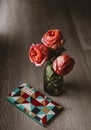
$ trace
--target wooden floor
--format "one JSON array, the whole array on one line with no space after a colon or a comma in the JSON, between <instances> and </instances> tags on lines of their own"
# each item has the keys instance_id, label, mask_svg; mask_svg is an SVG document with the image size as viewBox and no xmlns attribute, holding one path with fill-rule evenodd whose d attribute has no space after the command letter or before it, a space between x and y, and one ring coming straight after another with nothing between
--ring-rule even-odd
<instances>
[{"instance_id":1,"label":"wooden floor","mask_svg":"<svg viewBox=\"0 0 91 130\"><path fill-rule=\"evenodd\" d=\"M75 59L76 63L74 69L70 74L65 77L65 93L59 97L48 96L52 99L63 105L65 109L62 113L49 124L49 127L53 130L57 129L58 130L91 130L91 4L90 0L84 0L86 1L80 0L56 0L58 1L52 0L0 0L0 130L45 130L48 128L43 128L21 112L16 108L6 101L5 98L13 89L24 82L29 83L34 87L40 91L45 94L43 87L43 71L44 67L37 68L29 61L28 56L29 47L34 43L40 42L42 36L48 29L57 28L62 30L66 42L65 43L65 48L67 49L67 53L71 55Z\"/></svg>"}]
</instances>

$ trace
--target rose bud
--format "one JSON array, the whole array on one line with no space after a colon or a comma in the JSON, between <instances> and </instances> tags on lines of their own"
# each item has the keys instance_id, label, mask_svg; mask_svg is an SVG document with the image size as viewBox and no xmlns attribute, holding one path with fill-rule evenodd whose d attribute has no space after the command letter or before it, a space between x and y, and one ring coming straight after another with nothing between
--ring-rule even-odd
<instances>
[{"instance_id":1,"label":"rose bud","mask_svg":"<svg viewBox=\"0 0 91 130\"><path fill-rule=\"evenodd\" d=\"M44 44L40 43L41 44L34 44L30 47L29 54L29 58L31 61L32 62L37 66L41 66L48 58L49 54L49 50L48 49Z\"/></svg>"},{"instance_id":2,"label":"rose bud","mask_svg":"<svg viewBox=\"0 0 91 130\"><path fill-rule=\"evenodd\" d=\"M64 43L63 35L62 35L61 31L57 29L52 29L54 30L50 30L46 32L43 36L41 40L47 47L53 49L57 49L63 45Z\"/></svg>"},{"instance_id":3,"label":"rose bud","mask_svg":"<svg viewBox=\"0 0 91 130\"><path fill-rule=\"evenodd\" d=\"M59 75L66 75L67 74L72 70L75 63L74 59L69 56L70 55L64 54L56 58L53 62L53 68L54 72L58 74Z\"/></svg>"}]
</instances>

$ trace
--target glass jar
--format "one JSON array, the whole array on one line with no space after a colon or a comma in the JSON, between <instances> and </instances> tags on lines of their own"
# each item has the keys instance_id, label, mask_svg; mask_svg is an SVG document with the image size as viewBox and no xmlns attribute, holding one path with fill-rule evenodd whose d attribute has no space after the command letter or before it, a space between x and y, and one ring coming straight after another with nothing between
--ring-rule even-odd
<instances>
[{"instance_id":1,"label":"glass jar","mask_svg":"<svg viewBox=\"0 0 91 130\"><path fill-rule=\"evenodd\" d=\"M62 90L64 82L63 76L60 76L53 71L52 66L52 60L51 60L47 61L47 62L44 69L44 91L50 95L53 96L60 96L58 95L62 94L63 90Z\"/></svg>"}]
</instances>

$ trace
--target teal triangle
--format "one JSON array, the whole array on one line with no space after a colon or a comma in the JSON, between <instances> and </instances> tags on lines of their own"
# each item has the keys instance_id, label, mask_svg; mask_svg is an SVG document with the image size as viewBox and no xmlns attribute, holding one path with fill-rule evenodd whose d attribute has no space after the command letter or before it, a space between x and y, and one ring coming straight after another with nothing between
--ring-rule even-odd
<instances>
[{"instance_id":1,"label":"teal triangle","mask_svg":"<svg viewBox=\"0 0 91 130\"><path fill-rule=\"evenodd\" d=\"M12 103L16 102L15 101L15 99L11 97L8 97L7 100L8 100Z\"/></svg>"},{"instance_id":2,"label":"teal triangle","mask_svg":"<svg viewBox=\"0 0 91 130\"><path fill-rule=\"evenodd\" d=\"M31 97L29 97L26 99L30 104L31 100Z\"/></svg>"},{"instance_id":3,"label":"teal triangle","mask_svg":"<svg viewBox=\"0 0 91 130\"><path fill-rule=\"evenodd\" d=\"M19 87L18 89L17 87L14 91L15 93L16 91L16 93L20 91Z\"/></svg>"},{"instance_id":4,"label":"teal triangle","mask_svg":"<svg viewBox=\"0 0 91 130\"><path fill-rule=\"evenodd\" d=\"M56 106L46 106L51 110Z\"/></svg>"},{"instance_id":5,"label":"teal triangle","mask_svg":"<svg viewBox=\"0 0 91 130\"><path fill-rule=\"evenodd\" d=\"M49 102L53 101L47 97L46 100Z\"/></svg>"},{"instance_id":6,"label":"teal triangle","mask_svg":"<svg viewBox=\"0 0 91 130\"><path fill-rule=\"evenodd\" d=\"M30 104L31 110L32 110L36 107L34 105Z\"/></svg>"},{"instance_id":7,"label":"teal triangle","mask_svg":"<svg viewBox=\"0 0 91 130\"><path fill-rule=\"evenodd\" d=\"M45 107L43 106L38 106L37 108L41 110Z\"/></svg>"},{"instance_id":8,"label":"teal triangle","mask_svg":"<svg viewBox=\"0 0 91 130\"><path fill-rule=\"evenodd\" d=\"M43 99L43 97L42 96L38 96L37 99Z\"/></svg>"},{"instance_id":9,"label":"teal triangle","mask_svg":"<svg viewBox=\"0 0 91 130\"><path fill-rule=\"evenodd\" d=\"M33 88L31 88L32 92L36 92L37 90Z\"/></svg>"},{"instance_id":10,"label":"teal triangle","mask_svg":"<svg viewBox=\"0 0 91 130\"><path fill-rule=\"evenodd\" d=\"M18 108L20 108L20 110L24 111L25 107L22 105L17 105Z\"/></svg>"},{"instance_id":11,"label":"teal triangle","mask_svg":"<svg viewBox=\"0 0 91 130\"><path fill-rule=\"evenodd\" d=\"M47 121L51 119L54 115L52 114L48 114L47 117Z\"/></svg>"},{"instance_id":12,"label":"teal triangle","mask_svg":"<svg viewBox=\"0 0 91 130\"><path fill-rule=\"evenodd\" d=\"M40 111L38 114L38 115L45 114L43 111Z\"/></svg>"},{"instance_id":13,"label":"teal triangle","mask_svg":"<svg viewBox=\"0 0 91 130\"><path fill-rule=\"evenodd\" d=\"M26 87L30 89L31 88L29 84L26 84Z\"/></svg>"}]
</instances>

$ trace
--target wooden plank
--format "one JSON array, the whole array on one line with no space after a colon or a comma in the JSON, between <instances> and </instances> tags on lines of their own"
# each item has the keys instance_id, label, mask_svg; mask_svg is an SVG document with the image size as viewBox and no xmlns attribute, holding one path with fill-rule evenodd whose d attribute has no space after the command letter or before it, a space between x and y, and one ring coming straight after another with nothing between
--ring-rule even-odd
<instances>
[{"instance_id":1,"label":"wooden plank","mask_svg":"<svg viewBox=\"0 0 91 130\"><path fill-rule=\"evenodd\" d=\"M86 58L87 66L89 70L90 75L91 73L91 50L86 50L85 53ZM90 76L91 78L91 75Z\"/></svg>"},{"instance_id":2,"label":"wooden plank","mask_svg":"<svg viewBox=\"0 0 91 130\"><path fill-rule=\"evenodd\" d=\"M78 17L81 19L77 21L78 15L74 13L76 11L74 8L76 3L68 3L65 1L60 1L56 2L52 0L43 0L45 1L39 0L40 1L34 0L24 0L20 1L16 0L11 0L7 1L3 0L0 6L1 6L0 19L1 17L0 26L0 87L0 107L1 105L0 114L0 130L25 130L25 129L29 130L33 130L37 129L42 130L47 129L42 127L30 119L17 109L7 102L5 100L6 95L16 87L24 82L30 83L34 87L40 91L44 93L43 86L43 74L44 66L36 68L29 60L28 55L29 48L33 42L35 43L39 43L42 36L48 29L55 28L61 29L64 35L66 41L64 46L67 50L66 54L67 53L71 55L75 60L76 64L72 72L67 76L65 76L65 93L59 97L55 97L49 96L51 98L64 106L64 111L56 118L50 123L49 128L54 129L61 130L59 129L66 130L90 130L91 128L91 79L90 81L91 74L89 70L91 63L90 64L90 52L89 50L91 46L86 44L81 41L81 39L83 40L85 35L87 38L87 35L82 33L82 28L80 28L77 32L77 28L80 27L79 23L83 20L83 16L81 15ZM90 38L90 32L86 29L91 26L88 23L89 20L87 20L81 25L84 26L86 21L87 23L85 30ZM88 14L86 13L87 19L90 19ZM90 7L86 3L86 8ZM83 12L85 10L82 8ZM87 59L88 55L89 58ZM80 8L79 10L80 13ZM82 10L81 13L82 14Z\"/></svg>"},{"instance_id":3,"label":"wooden plank","mask_svg":"<svg viewBox=\"0 0 91 130\"><path fill-rule=\"evenodd\" d=\"M68 3L71 16L72 16L73 21L76 28L76 30L78 34L79 39L82 47L84 50L91 50L91 1L85 1L79 0L81 1L72 1Z\"/></svg>"}]
</instances>

